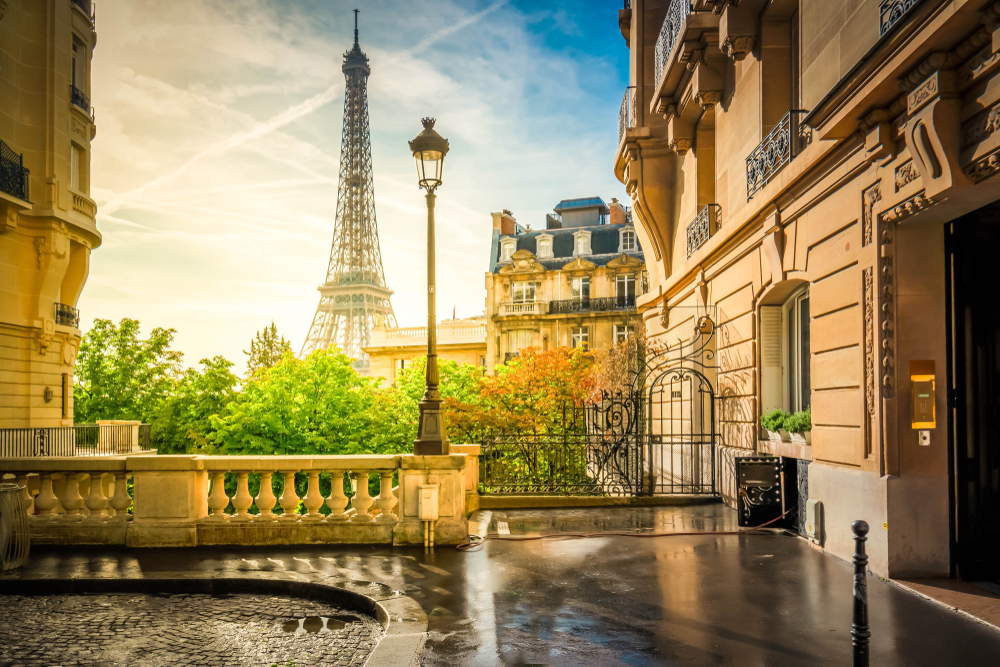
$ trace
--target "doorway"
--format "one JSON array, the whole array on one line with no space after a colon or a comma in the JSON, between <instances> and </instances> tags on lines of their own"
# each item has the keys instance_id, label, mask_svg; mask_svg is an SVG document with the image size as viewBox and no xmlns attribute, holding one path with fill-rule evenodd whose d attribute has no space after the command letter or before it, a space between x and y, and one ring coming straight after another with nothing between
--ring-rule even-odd
<instances>
[{"instance_id":1,"label":"doorway","mask_svg":"<svg viewBox=\"0 0 1000 667\"><path fill-rule=\"evenodd\" d=\"M952 378L949 414L953 447L954 560L958 576L964 579L1000 581L1000 473L1000 319L1000 265L995 255L1000 243L1000 202L996 202L947 224L946 230L951 324L950 339Z\"/></svg>"}]
</instances>

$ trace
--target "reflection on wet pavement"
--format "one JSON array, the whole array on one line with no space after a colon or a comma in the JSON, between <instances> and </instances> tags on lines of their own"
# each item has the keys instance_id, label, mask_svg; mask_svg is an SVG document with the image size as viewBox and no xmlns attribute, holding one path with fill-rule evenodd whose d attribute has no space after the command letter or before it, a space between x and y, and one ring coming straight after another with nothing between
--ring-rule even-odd
<instances>
[{"instance_id":1,"label":"reflection on wet pavement","mask_svg":"<svg viewBox=\"0 0 1000 667\"><path fill-rule=\"evenodd\" d=\"M812 548L803 541L780 535L699 535L682 537L555 539L520 542L489 540L479 552L462 553L444 545L429 553L419 549L352 546L95 551L34 551L28 568L56 578L75 575L160 577L181 570L205 572L259 571L278 576L349 584L375 582L378 595L400 592L417 600L429 617L429 635L422 662L424 666L481 665L785 665L850 664L851 567ZM996 664L1000 649L999 633L872 577L869 581L873 665L884 667ZM721 505L708 506L523 510L495 511L489 526L495 536L499 520L507 523L512 536L565 532L648 531L677 532L735 530L735 513Z\"/></svg>"}]
</instances>

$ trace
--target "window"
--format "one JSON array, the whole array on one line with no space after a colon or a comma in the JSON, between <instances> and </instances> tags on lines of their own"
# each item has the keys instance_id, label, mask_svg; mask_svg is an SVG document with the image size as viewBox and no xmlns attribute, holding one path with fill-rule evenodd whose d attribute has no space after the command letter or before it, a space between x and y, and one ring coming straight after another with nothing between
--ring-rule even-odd
<instances>
[{"instance_id":1,"label":"window","mask_svg":"<svg viewBox=\"0 0 1000 667\"><path fill-rule=\"evenodd\" d=\"M534 330L513 330L508 332L508 345L507 354L518 353L524 349L533 346L534 340Z\"/></svg>"},{"instance_id":2,"label":"window","mask_svg":"<svg viewBox=\"0 0 1000 667\"><path fill-rule=\"evenodd\" d=\"M781 305L762 306L760 312L761 348L761 412L780 407L790 412L801 411L810 406L810 324L808 287L797 291Z\"/></svg>"},{"instance_id":3,"label":"window","mask_svg":"<svg viewBox=\"0 0 1000 667\"><path fill-rule=\"evenodd\" d=\"M621 251L633 251L637 250L636 241L636 235L634 230L626 229L621 232Z\"/></svg>"},{"instance_id":4,"label":"window","mask_svg":"<svg viewBox=\"0 0 1000 667\"><path fill-rule=\"evenodd\" d=\"M534 303L536 299L536 294L538 283L534 282L515 282L513 288L513 301L516 303Z\"/></svg>"},{"instance_id":5,"label":"window","mask_svg":"<svg viewBox=\"0 0 1000 667\"><path fill-rule=\"evenodd\" d=\"M553 257L552 242L552 237L545 235L540 235L537 239L537 256L540 258L549 258Z\"/></svg>"},{"instance_id":6,"label":"window","mask_svg":"<svg viewBox=\"0 0 1000 667\"><path fill-rule=\"evenodd\" d=\"M635 301L635 276L632 274L623 274L616 277L616 294L619 305L633 305Z\"/></svg>"},{"instance_id":7,"label":"window","mask_svg":"<svg viewBox=\"0 0 1000 667\"><path fill-rule=\"evenodd\" d=\"M591 233L584 231L574 233L574 256L587 255L591 254Z\"/></svg>"},{"instance_id":8,"label":"window","mask_svg":"<svg viewBox=\"0 0 1000 667\"><path fill-rule=\"evenodd\" d=\"M71 165L70 180L70 188L79 191L81 190L81 162L82 152L75 144L71 144L70 167Z\"/></svg>"},{"instance_id":9,"label":"window","mask_svg":"<svg viewBox=\"0 0 1000 667\"><path fill-rule=\"evenodd\" d=\"M574 327L571 331L571 343L573 348L581 347L585 349L589 346L589 331L587 327Z\"/></svg>"},{"instance_id":10,"label":"window","mask_svg":"<svg viewBox=\"0 0 1000 667\"><path fill-rule=\"evenodd\" d=\"M572 278L571 287L571 299L575 301L589 301L590 297L590 277L579 277L577 278Z\"/></svg>"},{"instance_id":11,"label":"window","mask_svg":"<svg viewBox=\"0 0 1000 667\"><path fill-rule=\"evenodd\" d=\"M501 241L501 262L507 262L511 261L513 255L516 250L516 240L511 239Z\"/></svg>"},{"instance_id":12,"label":"window","mask_svg":"<svg viewBox=\"0 0 1000 667\"><path fill-rule=\"evenodd\" d=\"M79 88L77 75L78 59L78 46L75 40L72 46L72 58L71 79L71 83L73 87Z\"/></svg>"},{"instance_id":13,"label":"window","mask_svg":"<svg viewBox=\"0 0 1000 667\"><path fill-rule=\"evenodd\" d=\"M397 372L404 370L412 364L412 360L406 359L398 359L396 363L396 368Z\"/></svg>"},{"instance_id":14,"label":"window","mask_svg":"<svg viewBox=\"0 0 1000 667\"><path fill-rule=\"evenodd\" d=\"M614 325L614 338L616 346L624 342L635 333L635 327L632 325Z\"/></svg>"}]
</instances>

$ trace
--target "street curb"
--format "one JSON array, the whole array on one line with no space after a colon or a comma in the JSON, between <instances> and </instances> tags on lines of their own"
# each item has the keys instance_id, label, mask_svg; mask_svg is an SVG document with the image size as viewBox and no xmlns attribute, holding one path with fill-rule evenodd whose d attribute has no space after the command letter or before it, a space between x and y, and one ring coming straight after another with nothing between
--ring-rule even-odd
<instances>
[{"instance_id":1,"label":"street curb","mask_svg":"<svg viewBox=\"0 0 1000 667\"><path fill-rule=\"evenodd\" d=\"M156 577L132 577L106 576L59 578L27 575L10 578L11 572L0 578L0 595L23 595L27 596L105 593L245 594L280 595L330 602L375 618L386 632L374 648L365 663L365 667L409 667L419 663L419 656L427 634L428 618L416 600L377 582L357 581L310 581L286 575L261 577L259 572L231 572L221 578L210 572L162 572Z\"/></svg>"},{"instance_id":2,"label":"street curb","mask_svg":"<svg viewBox=\"0 0 1000 667\"><path fill-rule=\"evenodd\" d=\"M929 601L939 606L954 612L978 623L986 626L996 631L1000 632L1000 627L973 614L922 593L894 579L886 579L884 580L900 589L913 594L919 597Z\"/></svg>"}]
</instances>

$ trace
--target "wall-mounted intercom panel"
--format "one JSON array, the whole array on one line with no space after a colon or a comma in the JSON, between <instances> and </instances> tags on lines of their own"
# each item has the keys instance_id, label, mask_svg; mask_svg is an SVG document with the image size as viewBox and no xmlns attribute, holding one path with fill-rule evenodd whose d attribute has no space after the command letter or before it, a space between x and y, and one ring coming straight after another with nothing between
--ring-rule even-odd
<instances>
[{"instance_id":1,"label":"wall-mounted intercom panel","mask_svg":"<svg viewBox=\"0 0 1000 667\"><path fill-rule=\"evenodd\" d=\"M936 428L935 396L935 362L931 360L910 360L911 405L912 413L911 422L913 430L926 430Z\"/></svg>"}]
</instances>

